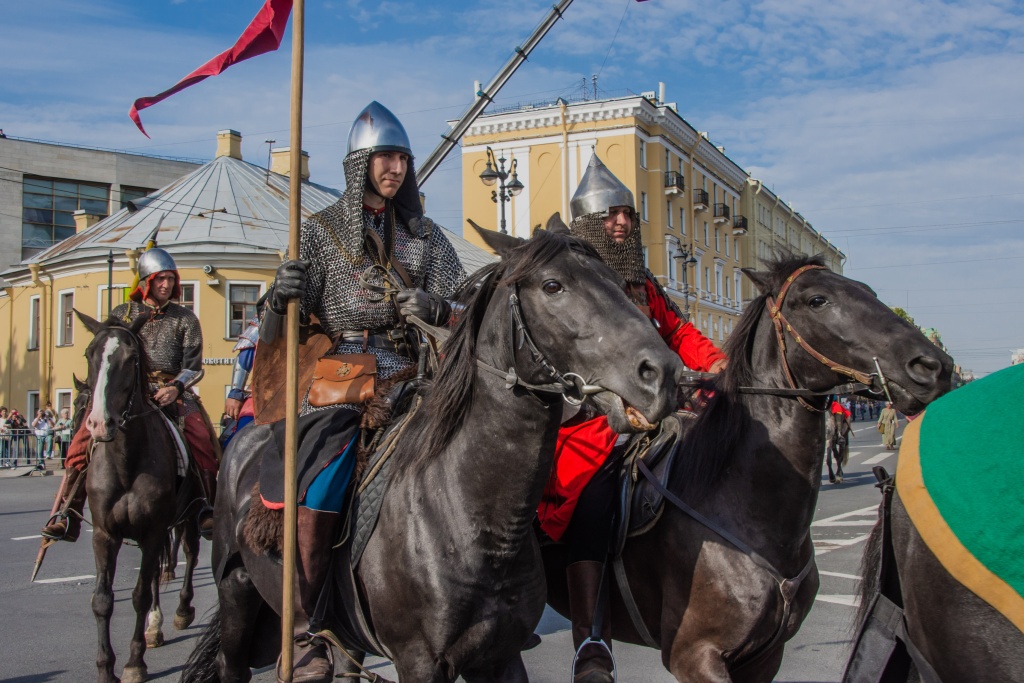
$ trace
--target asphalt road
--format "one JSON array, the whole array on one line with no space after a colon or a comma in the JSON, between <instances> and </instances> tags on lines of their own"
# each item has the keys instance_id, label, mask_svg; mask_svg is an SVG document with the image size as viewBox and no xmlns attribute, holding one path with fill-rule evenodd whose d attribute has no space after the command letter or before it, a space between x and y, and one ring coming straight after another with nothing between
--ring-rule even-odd
<instances>
[{"instance_id":1,"label":"asphalt road","mask_svg":"<svg viewBox=\"0 0 1024 683\"><path fill-rule=\"evenodd\" d=\"M0 478L0 609L5 637L0 638L0 681L14 683L82 682L95 680L96 628L90 605L95 570L88 531L76 544L60 543L51 548L35 585L28 582L39 543L38 530L45 521L61 476ZM788 643L778 682L839 682L847 656L854 624L862 545L874 522L879 498L870 467L879 463L893 471L897 454L883 449L873 422L856 422L845 483L831 486L825 475L812 529L821 581L817 602L796 637ZM165 614L165 647L147 650L146 659L152 681L175 681L205 621L204 614L215 604L216 596L209 569L209 544L202 543L202 558L195 578L197 622L183 632L174 632L171 622L181 578L164 587L161 599ZM572 647L567 621L548 610L538 629L544 642L524 656L533 683L562 683L567 680ZM115 584L116 600L111 630L114 649L118 657L117 672L127 659L128 642L135 619L130 600L137 576L139 550L127 545L121 551ZM646 648L615 644L620 681L670 682L674 680L663 668L659 654ZM394 680L394 671L387 662L371 660L371 669ZM274 682L273 671L258 671L253 681Z\"/></svg>"}]
</instances>

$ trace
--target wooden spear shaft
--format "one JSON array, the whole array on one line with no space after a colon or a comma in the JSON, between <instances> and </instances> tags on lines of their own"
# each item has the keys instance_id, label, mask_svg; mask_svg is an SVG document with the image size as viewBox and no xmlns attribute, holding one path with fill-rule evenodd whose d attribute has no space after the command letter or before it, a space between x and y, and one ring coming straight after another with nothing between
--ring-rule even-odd
<instances>
[{"instance_id":1,"label":"wooden spear shaft","mask_svg":"<svg viewBox=\"0 0 1024 683\"><path fill-rule=\"evenodd\" d=\"M282 594L281 675L285 682L292 682L293 658L294 592L296 568L297 504L296 464L298 416L298 359L300 303L297 298L288 301L287 318L286 424L285 428L283 570ZM304 0L294 0L292 16L292 44L289 203L289 259L299 259L301 216L302 111L304 43Z\"/></svg>"}]
</instances>

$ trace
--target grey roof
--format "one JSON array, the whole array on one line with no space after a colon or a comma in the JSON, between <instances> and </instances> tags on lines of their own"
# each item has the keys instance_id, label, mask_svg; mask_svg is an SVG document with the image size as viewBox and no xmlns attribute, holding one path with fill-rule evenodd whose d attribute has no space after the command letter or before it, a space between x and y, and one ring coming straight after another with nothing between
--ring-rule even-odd
<instances>
[{"instance_id":1,"label":"grey roof","mask_svg":"<svg viewBox=\"0 0 1024 683\"><path fill-rule=\"evenodd\" d=\"M134 204L138 210L123 209L79 233L5 271L4 275L21 275L32 262L47 266L73 261L77 262L103 259L103 268L109 249L119 255L125 250L143 248L155 230L159 245L173 254L186 254L219 252L237 254L287 252L289 237L288 210L289 185L287 177L235 158L222 155ZM302 185L302 219L331 205L340 198L340 191L306 181ZM471 272L496 259L491 254L446 230L467 270Z\"/></svg>"}]
</instances>

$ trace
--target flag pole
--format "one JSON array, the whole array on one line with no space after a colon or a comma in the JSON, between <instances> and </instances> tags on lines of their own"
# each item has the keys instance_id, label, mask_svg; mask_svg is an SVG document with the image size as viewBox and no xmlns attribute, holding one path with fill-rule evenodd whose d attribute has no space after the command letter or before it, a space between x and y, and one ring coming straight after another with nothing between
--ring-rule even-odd
<instances>
[{"instance_id":1,"label":"flag pole","mask_svg":"<svg viewBox=\"0 0 1024 683\"><path fill-rule=\"evenodd\" d=\"M287 348L284 479L284 499L283 568L281 622L281 678L289 683L292 679L293 659L294 592L296 570L297 506L296 457L298 438L298 359L300 303L298 299L290 299L287 310ZM289 195L289 259L298 259L301 222L301 189L302 113L304 42L304 0L294 0L292 16L292 48Z\"/></svg>"}]
</instances>

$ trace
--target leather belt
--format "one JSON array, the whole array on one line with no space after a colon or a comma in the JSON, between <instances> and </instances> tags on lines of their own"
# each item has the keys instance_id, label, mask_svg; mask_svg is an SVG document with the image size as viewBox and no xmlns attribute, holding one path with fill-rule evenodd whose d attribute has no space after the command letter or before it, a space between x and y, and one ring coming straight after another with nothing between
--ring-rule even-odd
<instances>
[{"instance_id":1,"label":"leather belt","mask_svg":"<svg viewBox=\"0 0 1024 683\"><path fill-rule=\"evenodd\" d=\"M358 345L363 345L365 340L366 347L372 347L387 350L398 353L397 344L385 333L374 333L366 334L362 331L356 330L345 330L340 333L337 342L342 343Z\"/></svg>"}]
</instances>

